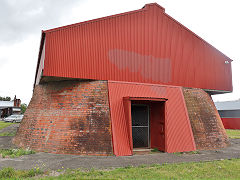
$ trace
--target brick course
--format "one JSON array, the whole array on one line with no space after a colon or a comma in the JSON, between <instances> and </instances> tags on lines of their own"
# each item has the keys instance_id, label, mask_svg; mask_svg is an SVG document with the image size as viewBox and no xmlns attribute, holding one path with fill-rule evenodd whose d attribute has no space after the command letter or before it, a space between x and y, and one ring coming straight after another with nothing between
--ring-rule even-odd
<instances>
[{"instance_id":1,"label":"brick course","mask_svg":"<svg viewBox=\"0 0 240 180\"><path fill-rule=\"evenodd\" d=\"M221 148L225 147L229 145L229 141L222 123L221 119L215 106L210 96L204 91L200 89L197 89L183 88L183 92L189 116L196 145L196 148L200 150L205 150L210 149Z\"/></svg>"},{"instance_id":2,"label":"brick course","mask_svg":"<svg viewBox=\"0 0 240 180\"><path fill-rule=\"evenodd\" d=\"M25 113L23 120L13 141L17 145L21 147L35 149L33 150L55 153L83 154L94 155L108 155L112 154L112 144L111 125L109 109L107 81L62 81L60 82L50 82L35 86L33 96Z\"/></svg>"}]
</instances>

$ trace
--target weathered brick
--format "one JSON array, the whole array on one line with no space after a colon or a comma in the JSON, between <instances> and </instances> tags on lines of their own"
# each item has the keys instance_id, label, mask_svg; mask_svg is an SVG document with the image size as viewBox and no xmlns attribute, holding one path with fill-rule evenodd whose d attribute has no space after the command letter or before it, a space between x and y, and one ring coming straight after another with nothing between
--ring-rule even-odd
<instances>
[{"instance_id":1,"label":"weathered brick","mask_svg":"<svg viewBox=\"0 0 240 180\"><path fill-rule=\"evenodd\" d=\"M34 149L38 151L60 153L102 155L107 155L112 154L111 132L111 128L109 108L107 82L105 81L63 81L59 82L50 82L43 84L37 85L34 90L33 96L25 114L24 118L20 126L16 136L13 141L17 145L21 147Z\"/></svg>"},{"instance_id":2,"label":"weathered brick","mask_svg":"<svg viewBox=\"0 0 240 180\"><path fill-rule=\"evenodd\" d=\"M202 150L220 148L225 147L229 145L229 141L222 123L221 119L215 106L210 96L204 91L200 89L188 88L183 88L183 92L188 112L189 118L190 120L196 146L197 149Z\"/></svg>"}]
</instances>

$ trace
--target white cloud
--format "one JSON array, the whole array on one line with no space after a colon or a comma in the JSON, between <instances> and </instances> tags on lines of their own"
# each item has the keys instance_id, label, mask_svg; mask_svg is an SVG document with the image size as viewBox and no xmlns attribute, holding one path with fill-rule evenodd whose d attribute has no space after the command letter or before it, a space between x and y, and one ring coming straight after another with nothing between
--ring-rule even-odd
<instances>
[{"instance_id":1,"label":"white cloud","mask_svg":"<svg viewBox=\"0 0 240 180\"><path fill-rule=\"evenodd\" d=\"M38 33L41 29L52 28L60 24L60 20L62 16L68 15L71 11L72 7L74 7L76 3L81 1L74 0L35 0L37 1L27 0L16 1L6 0L2 0L0 3L0 22L1 26L0 31L0 44L5 44L12 43L23 40L26 36Z\"/></svg>"}]
</instances>

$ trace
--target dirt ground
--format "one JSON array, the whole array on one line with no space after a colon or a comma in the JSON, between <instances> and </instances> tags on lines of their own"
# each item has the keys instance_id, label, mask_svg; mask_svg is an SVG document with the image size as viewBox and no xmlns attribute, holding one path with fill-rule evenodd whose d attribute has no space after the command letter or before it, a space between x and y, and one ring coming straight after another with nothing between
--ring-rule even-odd
<instances>
[{"instance_id":1,"label":"dirt ground","mask_svg":"<svg viewBox=\"0 0 240 180\"><path fill-rule=\"evenodd\" d=\"M70 169L83 168L112 168L119 167L134 166L156 164L170 163L191 162L207 161L229 159L236 158L240 158L240 139L231 139L231 146L222 149L205 151L201 151L197 154L190 154L168 153L151 153L142 155L124 156L119 157L113 156L87 156L73 155L53 154L40 152L35 154L27 155L17 158L0 158L0 169L7 167L12 167L16 169L30 169L36 167L47 170L54 170L70 168ZM12 137L0 137L0 148L16 148L11 142Z\"/></svg>"}]
</instances>

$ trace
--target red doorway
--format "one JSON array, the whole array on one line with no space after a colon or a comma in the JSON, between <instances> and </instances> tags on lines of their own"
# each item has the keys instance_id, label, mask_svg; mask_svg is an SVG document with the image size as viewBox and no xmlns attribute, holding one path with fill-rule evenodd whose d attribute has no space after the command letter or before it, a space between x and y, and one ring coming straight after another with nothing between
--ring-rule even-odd
<instances>
[{"instance_id":1,"label":"red doorway","mask_svg":"<svg viewBox=\"0 0 240 180\"><path fill-rule=\"evenodd\" d=\"M137 98L125 97L124 100L125 114L128 120L129 128L129 136L131 149L136 148L156 148L161 151L166 151L165 147L165 101L168 99L157 98L159 99L143 98ZM143 119L147 119L143 117L148 117L148 122L149 123L141 124L136 124L136 120L132 119L137 117L142 117ZM133 117L132 111L133 112L132 106L136 106L138 105L141 107L138 111L140 112L135 112L135 117ZM142 128L142 131L146 131L144 133L142 132L136 134L136 129L139 129ZM140 139L140 145L138 142L137 146L135 142L137 137L139 141ZM142 126L140 128L136 127L136 125ZM136 113L140 113L137 116ZM143 110L146 114L144 115ZM140 109L142 109L142 113L141 111ZM141 145L142 142L142 147Z\"/></svg>"}]
</instances>

